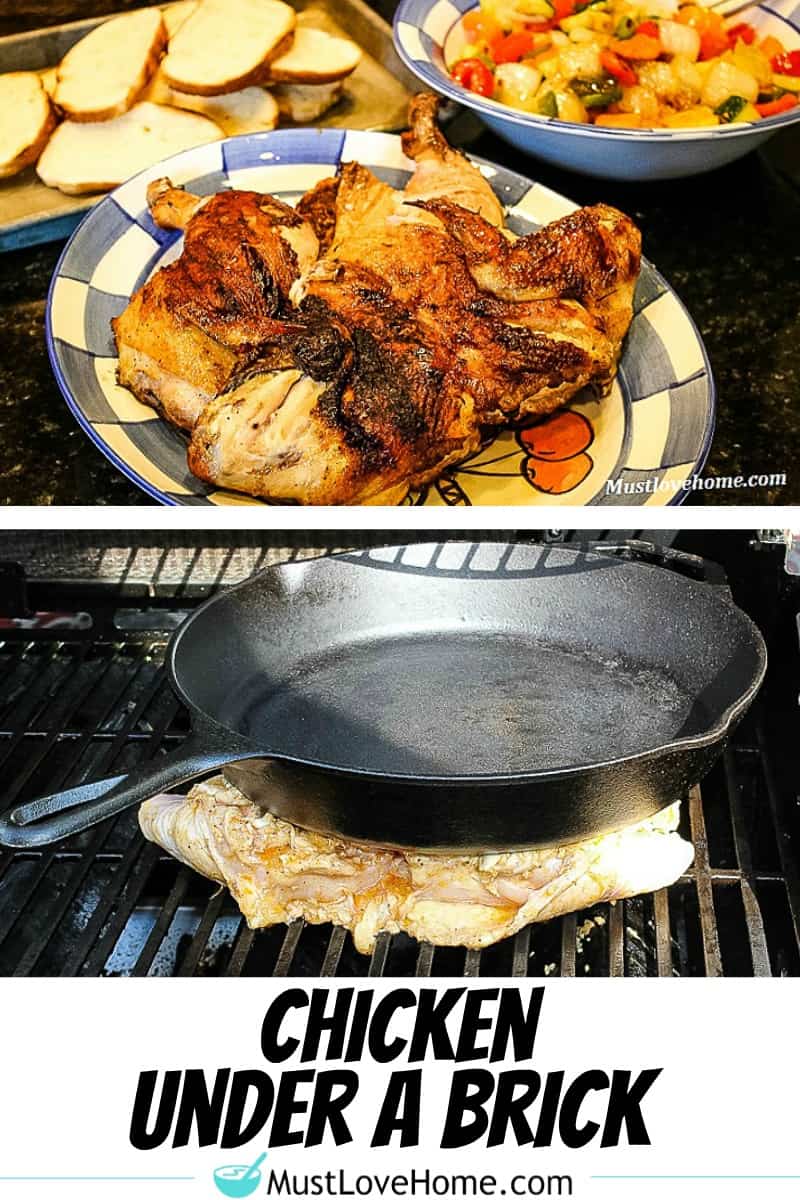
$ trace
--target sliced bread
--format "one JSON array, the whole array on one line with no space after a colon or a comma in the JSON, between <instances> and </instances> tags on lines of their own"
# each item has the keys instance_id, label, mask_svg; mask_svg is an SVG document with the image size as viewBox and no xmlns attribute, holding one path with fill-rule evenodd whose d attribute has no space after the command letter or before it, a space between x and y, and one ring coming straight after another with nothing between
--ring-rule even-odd
<instances>
[{"instance_id":1,"label":"sliced bread","mask_svg":"<svg viewBox=\"0 0 800 1200\"><path fill-rule=\"evenodd\" d=\"M340 80L352 73L358 65L363 55L358 45L344 38L336 37L315 28L301 26L296 29L291 48L270 63L269 72L270 82L280 82L314 84L328 83Z\"/></svg>"},{"instance_id":2,"label":"sliced bread","mask_svg":"<svg viewBox=\"0 0 800 1200\"><path fill-rule=\"evenodd\" d=\"M182 109L199 113L215 122L227 137L274 129L279 121L278 104L272 95L262 87L252 86L231 94L213 97L194 96L171 89L168 103Z\"/></svg>"},{"instance_id":3,"label":"sliced bread","mask_svg":"<svg viewBox=\"0 0 800 1200\"><path fill-rule=\"evenodd\" d=\"M295 10L280 0L200 0L196 8L171 41L162 68L169 85L184 93L209 96L227 94L264 81L267 75L269 63L289 48L296 22Z\"/></svg>"},{"instance_id":4,"label":"sliced bread","mask_svg":"<svg viewBox=\"0 0 800 1200\"><path fill-rule=\"evenodd\" d=\"M0 110L3 114L3 119L0 123L0 178L13 176L37 160L46 143L55 124L55 119L48 95L38 74L34 72L14 72L0 75Z\"/></svg>"},{"instance_id":5,"label":"sliced bread","mask_svg":"<svg viewBox=\"0 0 800 1200\"><path fill-rule=\"evenodd\" d=\"M110 120L130 109L156 69L160 55L166 44L166 31L160 10L152 8L127 13L105 21L72 47L59 64L54 100L70 120L90 122Z\"/></svg>"},{"instance_id":6,"label":"sliced bread","mask_svg":"<svg viewBox=\"0 0 800 1200\"><path fill-rule=\"evenodd\" d=\"M303 84L279 84L272 87L271 91L277 102L280 114L284 118L297 124L307 124L319 118L333 106L341 97L344 86L342 80L333 83L309 85Z\"/></svg>"},{"instance_id":7,"label":"sliced bread","mask_svg":"<svg viewBox=\"0 0 800 1200\"><path fill-rule=\"evenodd\" d=\"M140 171L171 155L192 147L220 139L223 135L218 126L204 117L142 101L123 115L106 122L86 123L65 121L55 131L38 162L37 172L44 183L70 194L92 193L115 187Z\"/></svg>"},{"instance_id":8,"label":"sliced bread","mask_svg":"<svg viewBox=\"0 0 800 1200\"><path fill-rule=\"evenodd\" d=\"M168 41L172 39L184 23L197 7L197 0L177 0L177 2L170 4L162 10Z\"/></svg>"}]
</instances>

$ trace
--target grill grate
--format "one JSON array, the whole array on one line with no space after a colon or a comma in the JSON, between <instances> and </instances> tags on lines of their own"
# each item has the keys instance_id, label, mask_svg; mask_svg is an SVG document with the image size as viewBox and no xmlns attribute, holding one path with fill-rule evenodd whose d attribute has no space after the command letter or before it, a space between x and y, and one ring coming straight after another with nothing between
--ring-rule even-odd
<instances>
[{"instance_id":1,"label":"grill grate","mask_svg":"<svg viewBox=\"0 0 800 1200\"><path fill-rule=\"evenodd\" d=\"M133 811L57 846L38 851L0 852L0 975L124 975L567 976L800 975L800 882L795 828L796 812L786 698L767 686L714 770L683 806L683 833L695 842L695 865L672 888L526 928L505 942L481 952L419 944L404 936L381 935L370 958L357 954L349 934L336 926L308 927L301 920L254 933L246 928L231 897L141 839ZM172 552L161 552L147 584L150 597L169 595L171 608L141 605L133 622L128 608L118 608L87 632L0 642L0 770L6 782L6 805L99 776L129 770L135 763L176 747L188 732L186 717L168 686L162 664L170 628L196 597L241 572L242 557L215 551L213 572L206 551L185 552L182 564ZM310 552L262 552L249 567Z\"/></svg>"}]
</instances>

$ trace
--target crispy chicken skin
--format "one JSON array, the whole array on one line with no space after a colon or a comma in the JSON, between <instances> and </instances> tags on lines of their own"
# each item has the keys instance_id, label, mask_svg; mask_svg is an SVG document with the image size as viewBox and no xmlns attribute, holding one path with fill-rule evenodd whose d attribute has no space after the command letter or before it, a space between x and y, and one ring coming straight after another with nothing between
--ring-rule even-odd
<instances>
[{"instance_id":1,"label":"crispy chicken skin","mask_svg":"<svg viewBox=\"0 0 800 1200\"><path fill-rule=\"evenodd\" d=\"M358 163L345 163L336 179L323 180L301 200L296 211L265 195L228 192L204 201L158 180L149 197L154 219L166 227L186 229L183 256L148 281L114 325L120 352L120 381L192 433L187 458L191 472L209 483L278 502L321 504L395 503L480 447L487 427L552 412L589 385L608 387L632 313L632 297L639 266L639 233L624 215L604 206L585 209L517 242L503 227L503 208L479 169L447 144L436 123L437 97L421 94L411 104L411 128L402 142L416 168L404 192L396 191Z\"/></svg>"},{"instance_id":2,"label":"crispy chicken skin","mask_svg":"<svg viewBox=\"0 0 800 1200\"><path fill-rule=\"evenodd\" d=\"M577 301L598 319L617 350L631 322L634 289L641 263L641 235L631 220L616 209L600 204L578 210L522 238L510 242L491 223L444 197L418 202L427 211L436 215L464 248L469 270L481 289L510 301L565 299Z\"/></svg>"},{"instance_id":3,"label":"crispy chicken skin","mask_svg":"<svg viewBox=\"0 0 800 1200\"><path fill-rule=\"evenodd\" d=\"M180 259L159 271L139 289L122 315L111 322L119 353L119 382L180 426L190 430L203 407L225 387L238 366L247 362L259 345L277 340L285 331L286 322L277 316L295 280L316 258L319 246L312 228L288 206L270 196L244 191L225 191L207 199L189 194L162 178L148 187L148 201L154 220L164 228L184 230L184 246Z\"/></svg>"},{"instance_id":4,"label":"crispy chicken skin","mask_svg":"<svg viewBox=\"0 0 800 1200\"><path fill-rule=\"evenodd\" d=\"M194 869L230 889L251 929L302 918L313 924L333 922L351 930L357 950L369 954L379 933L403 932L434 944L482 948L509 936L526 925L597 904L669 886L690 866L693 848L677 834L678 805L637 826L564 847L473 856L416 854L370 848L305 831L263 812L220 776L192 788L187 796L158 795L141 806L138 820L145 836Z\"/></svg>"},{"instance_id":5,"label":"crispy chicken skin","mask_svg":"<svg viewBox=\"0 0 800 1200\"><path fill-rule=\"evenodd\" d=\"M433 93L422 93L411 99L409 113L409 130L402 134L402 144L405 155L416 163L416 170L405 191L408 200L422 200L446 196L455 204L478 214L493 226L501 227L505 224L503 208L489 184L464 155L450 146L438 127L437 118L440 101Z\"/></svg>"},{"instance_id":6,"label":"crispy chicken skin","mask_svg":"<svg viewBox=\"0 0 800 1200\"><path fill-rule=\"evenodd\" d=\"M270 373L247 383L247 403L237 387L205 407L194 429L188 455L191 471L210 482L268 498L319 504L392 503L479 447L485 426L557 409L591 381L605 386L615 367L615 350L600 321L576 300L556 298L509 300L482 290L470 270L465 251L437 215L412 204L360 164L345 164L335 189L327 188L306 207L330 248L292 288L291 298L310 327L294 363L316 382L327 383L313 409L306 404L307 393L289 392L277 418L270 401L277 383ZM462 174L475 177L463 190L480 199L489 188L475 168L459 157ZM308 357L316 339L326 344L325 372ZM440 186L450 189L454 167L448 162ZM426 158L429 188L435 184L430 159ZM265 402L259 406L258 388L263 385Z\"/></svg>"}]
</instances>

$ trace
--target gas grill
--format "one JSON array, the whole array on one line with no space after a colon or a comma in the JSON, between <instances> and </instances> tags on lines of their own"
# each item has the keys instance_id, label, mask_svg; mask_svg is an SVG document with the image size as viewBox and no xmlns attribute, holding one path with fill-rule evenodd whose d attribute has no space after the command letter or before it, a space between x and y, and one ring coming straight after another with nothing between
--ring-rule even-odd
<instances>
[{"instance_id":1,"label":"gas grill","mask_svg":"<svg viewBox=\"0 0 800 1200\"><path fill-rule=\"evenodd\" d=\"M35 851L0 852L0 974L60 976L645 976L800 975L800 867L797 786L800 744L797 734L800 584L784 571L782 539L743 533L580 532L517 535L529 539L605 541L621 552L711 580L724 573L738 603L753 615L767 638L771 664L764 689L717 766L682 807L682 833L695 843L694 867L670 889L535 925L482 952L420 944L404 936L381 935L372 957L358 955L346 930L295 923L250 932L229 895L142 839L134 811L55 846ZM175 748L189 731L186 716L166 682L162 665L169 634L200 601L271 563L375 544L443 540L445 534L387 533L0 534L0 770L4 782L2 808L93 778L124 772L143 760ZM469 533L460 537L477 541L493 534Z\"/></svg>"}]
</instances>

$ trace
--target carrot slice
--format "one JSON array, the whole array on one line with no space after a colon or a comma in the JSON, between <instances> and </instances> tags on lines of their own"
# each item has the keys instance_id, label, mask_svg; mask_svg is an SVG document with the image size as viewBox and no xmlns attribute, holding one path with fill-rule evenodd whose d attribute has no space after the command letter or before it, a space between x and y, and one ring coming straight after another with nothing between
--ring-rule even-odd
<instances>
[{"instance_id":1,"label":"carrot slice","mask_svg":"<svg viewBox=\"0 0 800 1200\"><path fill-rule=\"evenodd\" d=\"M597 116L594 123L598 126L602 126L624 128L642 128L641 120L636 114L626 113L605 113Z\"/></svg>"},{"instance_id":2,"label":"carrot slice","mask_svg":"<svg viewBox=\"0 0 800 1200\"><path fill-rule=\"evenodd\" d=\"M663 51L660 40L645 34L634 34L632 38L621 40L612 40L610 44L609 49L621 57L630 60L645 61L657 59Z\"/></svg>"}]
</instances>

